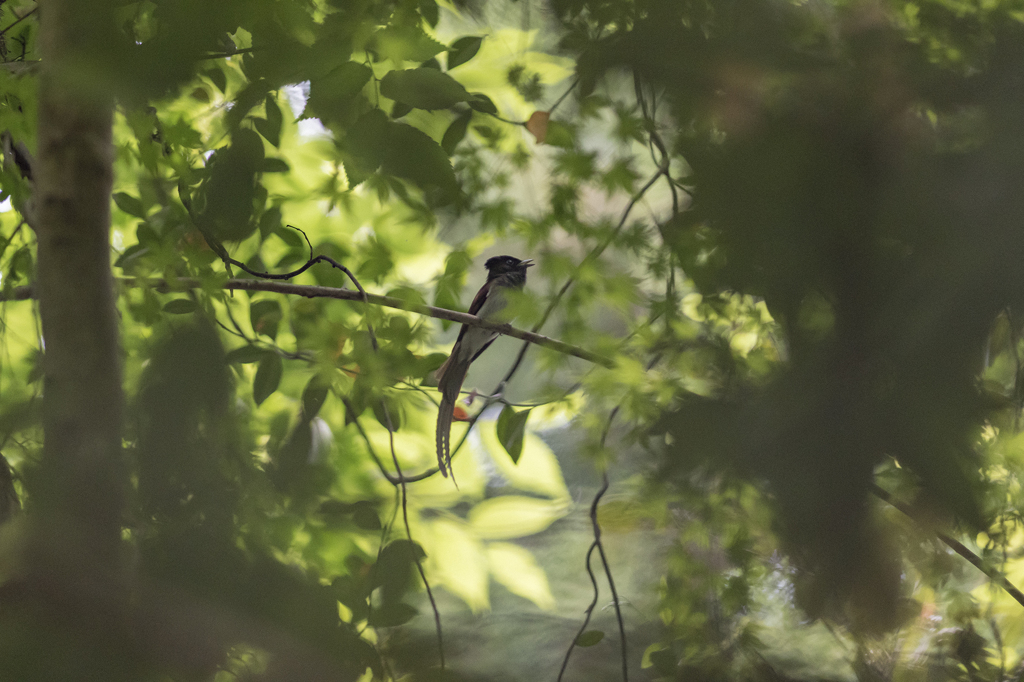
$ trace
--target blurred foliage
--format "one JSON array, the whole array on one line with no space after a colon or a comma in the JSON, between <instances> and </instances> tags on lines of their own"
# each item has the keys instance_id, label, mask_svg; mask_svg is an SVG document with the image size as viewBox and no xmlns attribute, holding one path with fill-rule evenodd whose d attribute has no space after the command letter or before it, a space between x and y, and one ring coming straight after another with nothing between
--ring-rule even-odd
<instances>
[{"instance_id":1,"label":"blurred foliage","mask_svg":"<svg viewBox=\"0 0 1024 682\"><path fill-rule=\"evenodd\" d=\"M653 532L663 541L624 561L658 565L657 609L625 611L628 626L652 624L627 664L642 679L959 680L1002 682L1024 677L1024 606L939 538L956 536L990 575L1024 583L1022 301L1024 146L1024 12L1015 2L565 0L454 4L429 0L146 0L97 5L81 32L76 81L116 95L112 267L116 279L128 405L123 540L135 619L100 632L75 629L73 612L37 612L16 558L0 559L0 669L5 679L315 679L326 670L339 679L461 679L457 658L440 674L438 649L406 634L431 627L434 594L475 614L490 609L497 585L530 607L571 617L560 651L572 644L577 618L531 549L580 506L578 470L545 434L568 429L591 470L633 466L596 512L607 534ZM0 2L0 131L6 131L0 218L0 545L5 558L23 553L40 477L43 348L34 304L13 299L35 277L30 185L15 147L36 153L37 13L32 1ZM498 252L536 259L528 287L510 306L518 324L614 358L612 370L534 348L497 403L476 422L474 392L454 426L456 488L431 474L437 398L432 379L455 330L420 315L344 301L224 288L231 277L285 272L321 253L348 267L367 291L462 310L482 280L482 261ZM466 387L489 396L511 364L516 345L499 343L475 365ZM347 275L322 263L293 278L299 284L354 288ZM589 628L570 663L618 645L611 632ZM74 603L101 609L102 589ZM871 493L876 485L902 503L899 510Z\"/></svg>"}]
</instances>

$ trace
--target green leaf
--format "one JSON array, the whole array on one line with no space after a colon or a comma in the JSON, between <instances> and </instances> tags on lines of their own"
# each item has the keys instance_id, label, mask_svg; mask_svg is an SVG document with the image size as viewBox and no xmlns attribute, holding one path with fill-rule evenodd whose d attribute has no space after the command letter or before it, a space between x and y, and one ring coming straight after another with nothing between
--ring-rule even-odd
<instances>
[{"instance_id":1,"label":"green leaf","mask_svg":"<svg viewBox=\"0 0 1024 682\"><path fill-rule=\"evenodd\" d=\"M318 117L326 124L338 123L348 125L365 110L369 103L360 94L372 76L371 68L363 64L349 61L344 63L323 76L311 79L309 96L301 118Z\"/></svg>"},{"instance_id":2,"label":"green leaf","mask_svg":"<svg viewBox=\"0 0 1024 682\"><path fill-rule=\"evenodd\" d=\"M470 95L463 86L447 74L428 68L390 71L381 81L380 88L381 95L415 108L430 110L447 108L470 99Z\"/></svg>"},{"instance_id":3,"label":"green leaf","mask_svg":"<svg viewBox=\"0 0 1024 682\"><path fill-rule=\"evenodd\" d=\"M256 202L260 195L256 175L264 161L264 142L254 131L247 129L234 130L230 146L218 149L209 160L207 167L209 175L202 188L205 206L199 218L199 225L221 240L241 240L252 234L256 227L251 219Z\"/></svg>"},{"instance_id":4,"label":"green leaf","mask_svg":"<svg viewBox=\"0 0 1024 682\"><path fill-rule=\"evenodd\" d=\"M506 404L499 416L496 428L497 436L502 445L508 453L514 463L518 463L520 457L522 453L525 430L525 426L531 410L529 409L517 413L511 406Z\"/></svg>"},{"instance_id":5,"label":"green leaf","mask_svg":"<svg viewBox=\"0 0 1024 682\"><path fill-rule=\"evenodd\" d=\"M361 182L378 168L385 153L393 125L381 109L373 109L361 116L346 132L344 142L348 153L344 159L345 169L353 186Z\"/></svg>"},{"instance_id":6,"label":"green leaf","mask_svg":"<svg viewBox=\"0 0 1024 682\"><path fill-rule=\"evenodd\" d=\"M276 147L280 146L280 136L283 125L283 114L276 100L272 95L268 95L265 101L265 115L272 134L268 135L262 131L258 131L262 134Z\"/></svg>"},{"instance_id":7,"label":"green leaf","mask_svg":"<svg viewBox=\"0 0 1024 682\"><path fill-rule=\"evenodd\" d=\"M394 120L401 118L412 111L412 107L401 102L396 101L392 107L391 118Z\"/></svg>"},{"instance_id":8,"label":"green leaf","mask_svg":"<svg viewBox=\"0 0 1024 682\"><path fill-rule=\"evenodd\" d=\"M237 363L244 364L248 364L260 361L264 356L268 354L268 351L252 345L246 345L229 351L225 356L225 361L229 364Z\"/></svg>"},{"instance_id":9,"label":"green leaf","mask_svg":"<svg viewBox=\"0 0 1024 682\"><path fill-rule=\"evenodd\" d=\"M186 314L193 313L197 307L196 303L191 299L173 299L165 304L162 309L165 312L172 314Z\"/></svg>"},{"instance_id":10,"label":"green leaf","mask_svg":"<svg viewBox=\"0 0 1024 682\"><path fill-rule=\"evenodd\" d=\"M552 120L548 122L547 134L544 144L570 149L575 145L575 132L563 123Z\"/></svg>"},{"instance_id":11,"label":"green leaf","mask_svg":"<svg viewBox=\"0 0 1024 682\"><path fill-rule=\"evenodd\" d=\"M283 375L283 362L281 356L276 353L267 353L260 361L253 382L253 399L257 406L261 404L268 397L277 390Z\"/></svg>"},{"instance_id":12,"label":"green leaf","mask_svg":"<svg viewBox=\"0 0 1024 682\"><path fill-rule=\"evenodd\" d=\"M385 546L380 553L371 575L371 584L382 588L382 599L384 603L398 603L410 585L416 564L427 555L419 544L413 541L403 539L394 541Z\"/></svg>"},{"instance_id":13,"label":"green leaf","mask_svg":"<svg viewBox=\"0 0 1024 682\"><path fill-rule=\"evenodd\" d=\"M273 157L269 157L264 160L259 169L260 172L267 173L281 172L286 174L290 169L289 165L282 159Z\"/></svg>"},{"instance_id":14,"label":"green leaf","mask_svg":"<svg viewBox=\"0 0 1024 682\"><path fill-rule=\"evenodd\" d=\"M353 513L353 520L358 528L363 530L376 531L381 529L382 527L378 514L370 504L357 503Z\"/></svg>"},{"instance_id":15,"label":"green leaf","mask_svg":"<svg viewBox=\"0 0 1024 682\"><path fill-rule=\"evenodd\" d=\"M474 110L482 113L494 115L498 112L497 107L489 97L481 93L471 93L471 97L468 101L469 106Z\"/></svg>"},{"instance_id":16,"label":"green leaf","mask_svg":"<svg viewBox=\"0 0 1024 682\"><path fill-rule=\"evenodd\" d=\"M472 109L458 116L449 126L444 134L441 144L443 150L450 156L453 154L456 147L464 138L468 129L472 116Z\"/></svg>"},{"instance_id":17,"label":"green leaf","mask_svg":"<svg viewBox=\"0 0 1024 682\"><path fill-rule=\"evenodd\" d=\"M481 47L483 37L479 36L467 36L458 39L452 43L448 50L448 68L449 70L467 62L475 56Z\"/></svg>"},{"instance_id":18,"label":"green leaf","mask_svg":"<svg viewBox=\"0 0 1024 682\"><path fill-rule=\"evenodd\" d=\"M309 420L316 416L326 399L330 386L330 380L322 374L315 374L306 385L301 396L302 404L302 418Z\"/></svg>"},{"instance_id":19,"label":"green leaf","mask_svg":"<svg viewBox=\"0 0 1024 682\"><path fill-rule=\"evenodd\" d=\"M423 62L445 50L445 46L426 34L419 26L411 24L403 24L395 26L389 26L378 31L371 40L372 49L376 51L380 57L398 62L406 61Z\"/></svg>"},{"instance_id":20,"label":"green leaf","mask_svg":"<svg viewBox=\"0 0 1024 682\"><path fill-rule=\"evenodd\" d=\"M594 630L588 630L579 635L576 640L576 645L580 647L589 647L597 644L602 641L605 635L604 631Z\"/></svg>"},{"instance_id":21,"label":"green leaf","mask_svg":"<svg viewBox=\"0 0 1024 682\"><path fill-rule=\"evenodd\" d=\"M388 141L388 145L382 160L382 170L395 176L410 180L424 189L439 188L449 197L454 196L458 191L458 184L448 156L438 143L421 131L405 124L392 124Z\"/></svg>"},{"instance_id":22,"label":"green leaf","mask_svg":"<svg viewBox=\"0 0 1024 682\"><path fill-rule=\"evenodd\" d=\"M272 299L261 299L250 303L250 322L254 331L259 334L264 334L272 339L276 338L279 324L283 316L279 302Z\"/></svg>"},{"instance_id":23,"label":"green leaf","mask_svg":"<svg viewBox=\"0 0 1024 682\"><path fill-rule=\"evenodd\" d=\"M272 206L265 211L261 217L259 223L259 229L262 239L266 239L278 230L283 230L282 217L281 211L279 206Z\"/></svg>"},{"instance_id":24,"label":"green leaf","mask_svg":"<svg viewBox=\"0 0 1024 682\"><path fill-rule=\"evenodd\" d=\"M420 14L423 18L432 28L436 27L439 20L439 9L436 0L419 0L419 8Z\"/></svg>"},{"instance_id":25,"label":"green leaf","mask_svg":"<svg viewBox=\"0 0 1024 682\"><path fill-rule=\"evenodd\" d=\"M567 503L563 501L553 501L515 495L506 495L484 500L471 509L468 516L469 522L480 538L491 540L502 540L526 536L542 531L567 513Z\"/></svg>"},{"instance_id":26,"label":"green leaf","mask_svg":"<svg viewBox=\"0 0 1024 682\"><path fill-rule=\"evenodd\" d=\"M133 263L133 261L149 252L149 247L137 243L127 248L116 260L114 264L115 267L123 268L130 267Z\"/></svg>"},{"instance_id":27,"label":"green leaf","mask_svg":"<svg viewBox=\"0 0 1024 682\"><path fill-rule=\"evenodd\" d=\"M269 88L267 82L261 79L250 83L237 95L232 107L228 110L224 117L225 123L229 129L234 129L257 104L267 96Z\"/></svg>"},{"instance_id":28,"label":"green leaf","mask_svg":"<svg viewBox=\"0 0 1024 682\"><path fill-rule=\"evenodd\" d=\"M533 601L540 609L553 610L556 606L556 601L551 592L547 577L544 570L537 562L534 556L529 550L514 543L498 542L488 542L486 550L491 576L512 593Z\"/></svg>"},{"instance_id":29,"label":"green leaf","mask_svg":"<svg viewBox=\"0 0 1024 682\"><path fill-rule=\"evenodd\" d=\"M385 428L394 432L400 429L404 421L402 411L394 400L387 398L374 401L372 405L372 410L377 421Z\"/></svg>"},{"instance_id":30,"label":"green leaf","mask_svg":"<svg viewBox=\"0 0 1024 682\"><path fill-rule=\"evenodd\" d=\"M382 606L371 611L367 620L368 625L372 627L396 627L406 623L418 614L417 609L403 602L397 602L393 603L385 603Z\"/></svg>"},{"instance_id":31,"label":"green leaf","mask_svg":"<svg viewBox=\"0 0 1024 682\"><path fill-rule=\"evenodd\" d=\"M226 76L222 68L218 66L211 69L204 74L209 77L214 84L222 93L226 91L227 85Z\"/></svg>"},{"instance_id":32,"label":"green leaf","mask_svg":"<svg viewBox=\"0 0 1024 682\"><path fill-rule=\"evenodd\" d=\"M141 201L137 198L123 192L118 192L113 195L114 202L121 211L130 215L144 219L146 218L146 211Z\"/></svg>"}]
</instances>

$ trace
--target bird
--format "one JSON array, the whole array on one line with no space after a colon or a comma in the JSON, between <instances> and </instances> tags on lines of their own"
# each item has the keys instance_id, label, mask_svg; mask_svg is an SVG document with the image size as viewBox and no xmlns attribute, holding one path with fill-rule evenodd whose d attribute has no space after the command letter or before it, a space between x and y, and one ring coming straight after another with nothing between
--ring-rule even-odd
<instances>
[{"instance_id":1,"label":"bird","mask_svg":"<svg viewBox=\"0 0 1024 682\"><path fill-rule=\"evenodd\" d=\"M481 355L498 336L497 332L463 324L449 357L438 369L435 374L442 397L439 408L436 432L437 453L439 470L445 478L451 469L450 440L450 431L454 408L470 365ZM526 282L527 269L534 264L532 259L521 260L508 254L490 258L484 263L488 273L487 279L472 301L468 313L490 321L508 305L507 290L521 290Z\"/></svg>"}]
</instances>

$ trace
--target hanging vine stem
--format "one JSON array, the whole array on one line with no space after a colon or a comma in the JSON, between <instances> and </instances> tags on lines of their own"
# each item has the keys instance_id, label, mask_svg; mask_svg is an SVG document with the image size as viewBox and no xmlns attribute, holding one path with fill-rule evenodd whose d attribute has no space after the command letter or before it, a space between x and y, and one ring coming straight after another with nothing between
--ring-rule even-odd
<instances>
[{"instance_id":1,"label":"hanging vine stem","mask_svg":"<svg viewBox=\"0 0 1024 682\"><path fill-rule=\"evenodd\" d=\"M623 682L628 682L627 638L619 599L612 572L604 548L598 514L598 508L600 501L609 488L610 484L606 466L602 473L602 485L596 494L590 506L590 518L594 536L594 540L589 549L586 557L585 566L593 586L594 596L585 613L585 618L565 655L557 680L561 682L567 667L569 659L577 644L579 637L586 631L599 598L599 588L591 566L591 559L595 548L599 553L612 596L620 637L621 662ZM621 408L620 404L611 410L600 439L601 450L605 447L612 424ZM648 364L645 370L650 371L660 360L662 355L658 354Z\"/></svg>"},{"instance_id":2,"label":"hanging vine stem","mask_svg":"<svg viewBox=\"0 0 1024 682\"><path fill-rule=\"evenodd\" d=\"M601 529L598 517L598 509L600 501L609 488L610 484L606 465L602 472L602 485L591 502L589 514L594 537L586 556L585 566L593 587L593 598L586 610L584 619L566 652L556 682L561 682L567 669L568 663L580 637L586 630L599 599L599 587L591 566L591 561L594 550L598 550L604 571L612 596L620 637L622 674L624 682L628 682L627 639L617 591L601 538ZM611 426L620 409L617 405L610 413L600 440L600 447L604 448Z\"/></svg>"}]
</instances>

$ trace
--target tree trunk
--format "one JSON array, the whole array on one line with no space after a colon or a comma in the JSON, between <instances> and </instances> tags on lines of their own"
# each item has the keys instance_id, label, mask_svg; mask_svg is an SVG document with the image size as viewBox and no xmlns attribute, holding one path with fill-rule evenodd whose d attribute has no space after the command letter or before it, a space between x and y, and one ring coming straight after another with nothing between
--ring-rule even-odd
<instances>
[{"instance_id":1,"label":"tree trunk","mask_svg":"<svg viewBox=\"0 0 1024 682\"><path fill-rule=\"evenodd\" d=\"M62 525L87 534L94 551L112 560L119 545L123 495L121 464L122 388L109 242L112 177L112 98L99 87L99 72L88 68L106 26L113 26L109 3L74 0L40 1L40 42L42 65L39 105L39 138L35 194L38 253L36 285L44 340L44 459L39 494L39 509Z\"/></svg>"}]
</instances>

